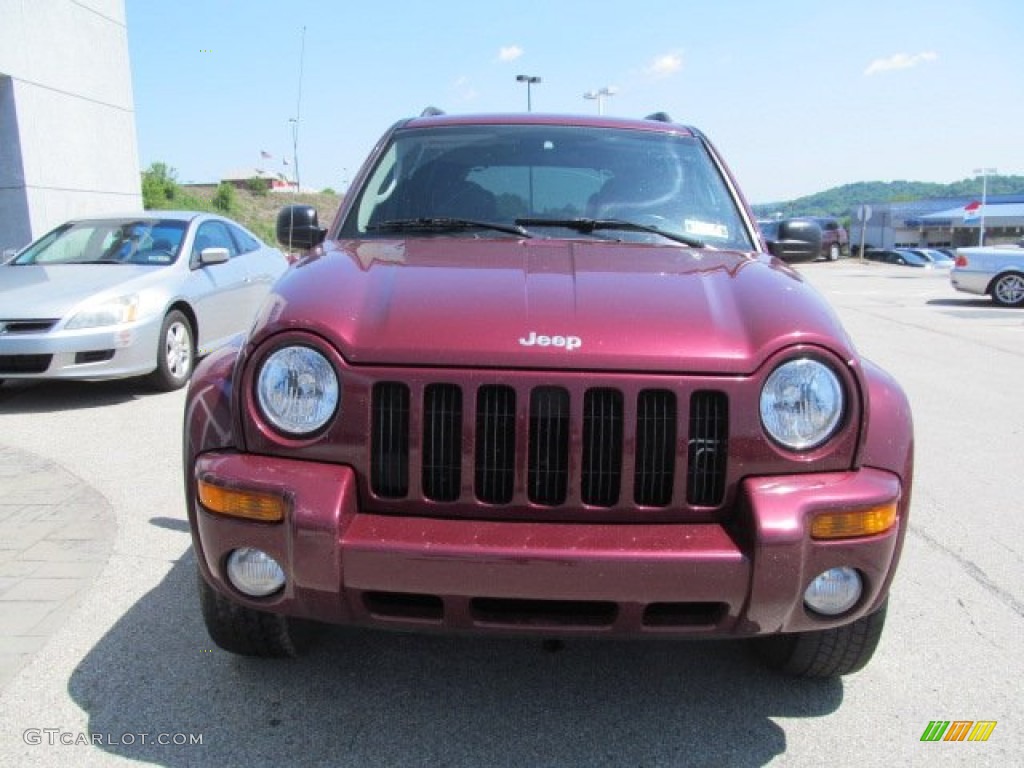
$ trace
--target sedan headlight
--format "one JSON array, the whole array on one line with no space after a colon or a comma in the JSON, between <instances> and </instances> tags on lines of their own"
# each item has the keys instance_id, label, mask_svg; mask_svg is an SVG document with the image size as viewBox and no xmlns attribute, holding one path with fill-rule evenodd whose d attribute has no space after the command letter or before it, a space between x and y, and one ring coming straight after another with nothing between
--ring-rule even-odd
<instances>
[{"instance_id":1,"label":"sedan headlight","mask_svg":"<svg viewBox=\"0 0 1024 768\"><path fill-rule=\"evenodd\" d=\"M334 414L340 400L340 384L333 367L322 354L307 346L288 346L274 352L265 359L258 374L257 387L258 404L263 415L279 431L292 435L307 435L323 427Z\"/></svg>"},{"instance_id":2,"label":"sedan headlight","mask_svg":"<svg viewBox=\"0 0 1024 768\"><path fill-rule=\"evenodd\" d=\"M826 365L810 358L800 358L783 363L770 374L763 387L760 399L760 413L763 426L772 438L787 448L799 451L819 446L832 436L840 424L844 408L843 388L836 374Z\"/></svg>"},{"instance_id":3,"label":"sedan headlight","mask_svg":"<svg viewBox=\"0 0 1024 768\"><path fill-rule=\"evenodd\" d=\"M108 300L86 307L75 314L69 321L65 327L70 330L125 324L135 321L138 317L139 303L139 295L129 295Z\"/></svg>"}]
</instances>

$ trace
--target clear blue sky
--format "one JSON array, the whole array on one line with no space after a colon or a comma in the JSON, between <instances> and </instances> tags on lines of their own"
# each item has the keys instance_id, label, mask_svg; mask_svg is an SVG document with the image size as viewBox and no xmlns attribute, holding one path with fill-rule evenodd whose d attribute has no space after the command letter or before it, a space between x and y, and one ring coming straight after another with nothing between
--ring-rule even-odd
<instances>
[{"instance_id":1,"label":"clear blue sky","mask_svg":"<svg viewBox=\"0 0 1024 768\"><path fill-rule=\"evenodd\" d=\"M290 173L293 150L292 118L299 116L299 169L303 187L343 189L379 136L391 124L432 104L452 113L526 110L527 93L516 74L541 76L531 93L534 112L596 113L598 102L582 98L584 92L612 85L618 92L603 101L606 115L642 116L660 110L702 129L722 151L751 203L782 201L852 182L905 180L947 182L973 177L975 168L994 167L1003 174L1024 174L1024 4L1020 0L960 1L701 0L654 0L567 2L556 0L400 0L355 3L342 0L125 0L141 165L163 162L177 170L179 181L215 181L231 169L257 166Z\"/></svg>"}]
</instances>

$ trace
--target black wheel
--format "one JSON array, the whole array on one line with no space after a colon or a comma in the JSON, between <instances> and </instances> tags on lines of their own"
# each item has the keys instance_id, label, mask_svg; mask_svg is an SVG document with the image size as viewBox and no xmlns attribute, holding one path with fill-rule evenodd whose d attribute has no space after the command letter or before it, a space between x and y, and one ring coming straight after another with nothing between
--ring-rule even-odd
<instances>
[{"instance_id":1,"label":"black wheel","mask_svg":"<svg viewBox=\"0 0 1024 768\"><path fill-rule=\"evenodd\" d=\"M206 628L213 642L222 649L238 655L268 658L293 658L300 654L309 636L309 627L304 624L300 625L287 617L276 614L254 610L231 601L209 586L201 574L197 574L201 609Z\"/></svg>"},{"instance_id":2,"label":"black wheel","mask_svg":"<svg viewBox=\"0 0 1024 768\"><path fill-rule=\"evenodd\" d=\"M188 381L195 365L195 346L192 327L184 314L177 310L172 310L165 317L160 330L156 359L157 367L150 377L151 383L159 390L170 391L182 388Z\"/></svg>"},{"instance_id":3,"label":"black wheel","mask_svg":"<svg viewBox=\"0 0 1024 768\"><path fill-rule=\"evenodd\" d=\"M1019 307L1024 306L1024 275L1013 273L1000 275L991 286L991 295L994 302L1000 306L1009 307Z\"/></svg>"},{"instance_id":4,"label":"black wheel","mask_svg":"<svg viewBox=\"0 0 1024 768\"><path fill-rule=\"evenodd\" d=\"M753 639L754 650L771 668L792 676L806 678L831 678L853 673L863 668L871 658L879 642L885 621L887 606L887 600L878 610L845 626L810 632L772 635Z\"/></svg>"}]
</instances>

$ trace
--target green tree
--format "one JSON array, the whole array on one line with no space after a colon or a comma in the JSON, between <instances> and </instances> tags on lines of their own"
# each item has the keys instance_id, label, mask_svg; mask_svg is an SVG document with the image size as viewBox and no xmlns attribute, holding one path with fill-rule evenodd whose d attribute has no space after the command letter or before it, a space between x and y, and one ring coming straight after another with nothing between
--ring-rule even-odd
<instances>
[{"instance_id":1,"label":"green tree","mask_svg":"<svg viewBox=\"0 0 1024 768\"><path fill-rule=\"evenodd\" d=\"M164 163L154 162L142 174L142 192L144 209L166 209L172 207L180 191L176 178L176 171Z\"/></svg>"}]
</instances>

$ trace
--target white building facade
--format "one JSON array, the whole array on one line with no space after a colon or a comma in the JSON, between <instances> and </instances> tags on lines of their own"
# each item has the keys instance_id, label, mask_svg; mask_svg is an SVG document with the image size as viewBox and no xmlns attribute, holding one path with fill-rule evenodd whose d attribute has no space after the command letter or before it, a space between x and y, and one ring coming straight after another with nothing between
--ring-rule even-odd
<instances>
[{"instance_id":1,"label":"white building facade","mask_svg":"<svg viewBox=\"0 0 1024 768\"><path fill-rule=\"evenodd\" d=\"M124 0L0 0L0 249L19 248L69 218L100 213L142 208L139 165Z\"/></svg>"}]
</instances>

